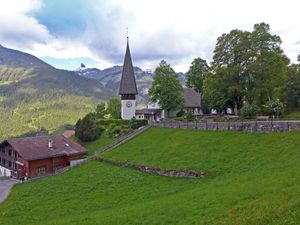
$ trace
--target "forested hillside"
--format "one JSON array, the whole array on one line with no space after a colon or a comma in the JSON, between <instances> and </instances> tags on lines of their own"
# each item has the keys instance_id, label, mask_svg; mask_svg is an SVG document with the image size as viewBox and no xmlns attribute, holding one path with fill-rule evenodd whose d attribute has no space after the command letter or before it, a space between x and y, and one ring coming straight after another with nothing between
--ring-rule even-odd
<instances>
[{"instance_id":1,"label":"forested hillside","mask_svg":"<svg viewBox=\"0 0 300 225\"><path fill-rule=\"evenodd\" d=\"M63 70L59 70L45 63L32 55L0 46L0 140L6 137L20 135L29 131L37 131L43 128L53 130L65 124L74 124L78 118L91 110L97 102L103 101L114 95L112 91L104 87L100 82L80 76L73 72Z\"/></svg>"}]
</instances>

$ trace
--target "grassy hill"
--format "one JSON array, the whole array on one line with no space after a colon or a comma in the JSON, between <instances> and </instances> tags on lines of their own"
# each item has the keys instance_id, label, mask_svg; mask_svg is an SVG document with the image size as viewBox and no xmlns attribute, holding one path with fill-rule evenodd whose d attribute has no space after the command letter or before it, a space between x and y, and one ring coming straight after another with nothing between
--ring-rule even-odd
<instances>
[{"instance_id":1,"label":"grassy hill","mask_svg":"<svg viewBox=\"0 0 300 225\"><path fill-rule=\"evenodd\" d=\"M171 225L178 224L182 225L197 224L221 224L258 225L299 224L300 218L300 153L299 148L300 132L280 133L272 133L212 132L155 128L151 129L116 149L101 155L108 158L165 168L186 168L209 172L210 176L203 179L193 179L171 178L142 173L131 169L114 166L98 162L90 162L58 176L43 179L16 186L8 200L0 206L1 224L104 224L158 224Z\"/></svg>"},{"instance_id":2,"label":"grassy hill","mask_svg":"<svg viewBox=\"0 0 300 225\"><path fill-rule=\"evenodd\" d=\"M100 82L87 78L78 75L74 72L57 69L40 60L32 55L0 46L0 124L4 124L0 129L0 140L6 137L20 135L29 131L35 131L42 127L52 130L69 123L74 124L79 117L85 114L95 107L96 103L107 100L111 96L115 95L113 91L104 87Z\"/></svg>"}]
</instances>

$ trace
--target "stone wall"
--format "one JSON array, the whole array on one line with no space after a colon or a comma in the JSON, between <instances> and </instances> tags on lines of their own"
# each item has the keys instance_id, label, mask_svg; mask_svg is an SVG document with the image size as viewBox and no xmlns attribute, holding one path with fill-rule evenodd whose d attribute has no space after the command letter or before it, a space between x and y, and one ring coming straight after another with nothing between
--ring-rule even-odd
<instances>
[{"instance_id":1,"label":"stone wall","mask_svg":"<svg viewBox=\"0 0 300 225\"><path fill-rule=\"evenodd\" d=\"M202 178L206 176L207 174L203 172L198 172L190 170L170 170L153 167L141 165L137 165L132 163L127 162L123 162L107 159L100 157L94 157L95 160L108 163L114 165L131 168L134 169L147 173L171 177L175 177L192 178Z\"/></svg>"},{"instance_id":2,"label":"stone wall","mask_svg":"<svg viewBox=\"0 0 300 225\"><path fill-rule=\"evenodd\" d=\"M300 121L258 121L236 122L194 122L178 121L166 120L164 121L152 123L153 126L156 126L170 128L192 129L201 130L212 130L233 131L237 131L260 132L284 132L294 130L300 131Z\"/></svg>"}]
</instances>

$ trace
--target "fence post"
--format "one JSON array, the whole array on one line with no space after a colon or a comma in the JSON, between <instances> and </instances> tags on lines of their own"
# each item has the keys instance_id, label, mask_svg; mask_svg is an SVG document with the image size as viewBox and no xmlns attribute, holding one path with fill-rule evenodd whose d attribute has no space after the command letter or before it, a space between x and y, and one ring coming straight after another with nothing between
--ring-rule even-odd
<instances>
[{"instance_id":1,"label":"fence post","mask_svg":"<svg viewBox=\"0 0 300 225\"><path fill-rule=\"evenodd\" d=\"M273 120L271 120L271 127L270 131L273 132L274 131L273 128Z\"/></svg>"}]
</instances>

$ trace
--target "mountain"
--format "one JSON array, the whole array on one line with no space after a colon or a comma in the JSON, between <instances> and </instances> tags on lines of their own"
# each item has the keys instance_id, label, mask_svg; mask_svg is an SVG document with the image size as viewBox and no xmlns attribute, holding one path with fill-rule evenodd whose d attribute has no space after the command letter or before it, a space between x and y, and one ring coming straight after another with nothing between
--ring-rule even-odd
<instances>
[{"instance_id":1,"label":"mountain","mask_svg":"<svg viewBox=\"0 0 300 225\"><path fill-rule=\"evenodd\" d=\"M117 95L118 91L123 67L121 66L115 66L102 70L95 68L86 68L84 64L83 64L76 70L75 71L76 73L81 76L90 78L95 79L101 82L105 87L110 89L113 90ZM151 71L145 71L138 67L134 67L134 71L136 78L137 86L140 99L138 100L143 101L143 100L147 102L148 96L148 91L152 84L154 73ZM185 78L186 78L184 73L178 73L180 81L181 81L184 86L185 83Z\"/></svg>"},{"instance_id":2,"label":"mountain","mask_svg":"<svg viewBox=\"0 0 300 225\"><path fill-rule=\"evenodd\" d=\"M53 67L32 55L0 46L0 141L2 137L18 135L28 131L34 131L43 128L55 130L58 127L69 123L74 124L79 117L92 110L97 102L106 100L110 97L116 95L113 91L103 86L101 82L79 75L72 71L60 70Z\"/></svg>"},{"instance_id":3,"label":"mountain","mask_svg":"<svg viewBox=\"0 0 300 225\"><path fill-rule=\"evenodd\" d=\"M120 83L123 66L114 66L109 68L102 70L95 68L89 68L81 67L74 71L79 75L85 77L91 78L101 82L103 86L112 90L118 95L118 91ZM153 78L153 73L148 71L143 70L138 67L134 67L134 70L136 78L137 85L139 96L141 101L146 101L148 98L148 89L151 87Z\"/></svg>"}]
</instances>

